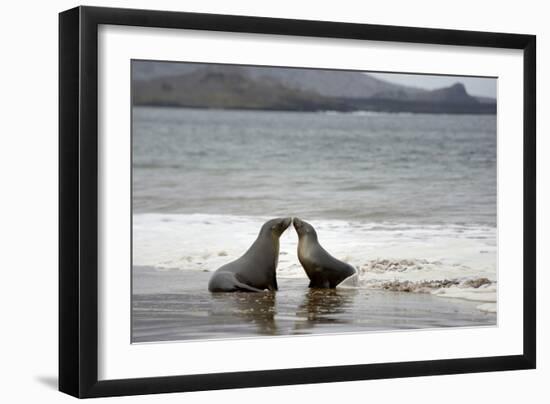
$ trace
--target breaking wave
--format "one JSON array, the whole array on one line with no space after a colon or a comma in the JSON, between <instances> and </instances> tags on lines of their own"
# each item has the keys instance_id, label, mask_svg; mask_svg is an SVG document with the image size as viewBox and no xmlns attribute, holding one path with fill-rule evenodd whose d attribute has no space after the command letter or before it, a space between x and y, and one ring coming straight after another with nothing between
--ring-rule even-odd
<instances>
[{"instance_id":1,"label":"breaking wave","mask_svg":"<svg viewBox=\"0 0 550 404\"><path fill-rule=\"evenodd\" d=\"M357 267L357 275L345 283L344 287L372 288L407 293L427 293L446 298L456 298L480 302L479 310L495 312L497 299L496 254L496 228L483 225L434 225L424 226L390 223L368 223L339 220L311 220L312 224L316 227L321 244L334 256ZM222 265L242 255L256 237L260 227L267 218L248 216L197 214L136 214L133 218L133 264L151 266L159 270L175 269L180 270L214 271ZM281 236L279 263L277 271L277 277L306 279L306 275L298 261L296 252L297 238L295 231L291 227Z\"/></svg>"}]
</instances>

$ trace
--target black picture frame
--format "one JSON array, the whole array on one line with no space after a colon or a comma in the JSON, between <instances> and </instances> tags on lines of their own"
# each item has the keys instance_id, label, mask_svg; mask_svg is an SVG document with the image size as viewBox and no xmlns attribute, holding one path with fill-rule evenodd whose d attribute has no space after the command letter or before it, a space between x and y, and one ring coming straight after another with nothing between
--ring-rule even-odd
<instances>
[{"instance_id":1,"label":"black picture frame","mask_svg":"<svg viewBox=\"0 0 550 404\"><path fill-rule=\"evenodd\" d=\"M59 24L59 391L81 398L300 384L510 370L535 368L536 364L536 65L536 37L532 35L481 32L270 18L143 10L85 7L78 7L59 13ZM98 28L101 24L316 37L497 48L519 49L523 51L524 70L523 85L523 179L524 183L523 286L523 351L521 355L423 361L289 369L98 381L98 111Z\"/></svg>"}]
</instances>

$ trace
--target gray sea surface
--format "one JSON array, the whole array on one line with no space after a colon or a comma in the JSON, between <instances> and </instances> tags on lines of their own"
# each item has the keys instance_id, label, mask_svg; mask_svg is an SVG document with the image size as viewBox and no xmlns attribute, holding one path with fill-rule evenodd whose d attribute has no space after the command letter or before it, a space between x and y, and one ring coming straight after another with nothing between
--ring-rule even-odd
<instances>
[{"instance_id":1,"label":"gray sea surface","mask_svg":"<svg viewBox=\"0 0 550 404\"><path fill-rule=\"evenodd\" d=\"M298 216L321 219L346 219L386 222L434 224L469 223L496 225L496 117L492 115L449 115L365 113L319 113L260 111L242 111L136 107L133 111L133 213L193 213L272 216Z\"/></svg>"}]
</instances>

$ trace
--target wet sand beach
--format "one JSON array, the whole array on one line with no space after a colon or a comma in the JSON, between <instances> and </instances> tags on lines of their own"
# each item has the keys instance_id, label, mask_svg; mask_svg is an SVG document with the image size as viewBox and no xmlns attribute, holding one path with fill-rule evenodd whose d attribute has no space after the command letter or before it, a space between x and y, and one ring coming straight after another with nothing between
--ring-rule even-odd
<instances>
[{"instance_id":1,"label":"wet sand beach","mask_svg":"<svg viewBox=\"0 0 550 404\"><path fill-rule=\"evenodd\" d=\"M178 270L158 270L148 267L133 267L132 342L137 343L165 341L315 334L402 330L449 327L496 326L496 314L477 310L478 302L438 297L430 294L399 292L360 288L356 289L346 288L332 290L318 289L308 289L306 279L278 278L279 291L274 293L224 293L212 294L205 288L211 273L205 272Z\"/></svg>"}]
</instances>

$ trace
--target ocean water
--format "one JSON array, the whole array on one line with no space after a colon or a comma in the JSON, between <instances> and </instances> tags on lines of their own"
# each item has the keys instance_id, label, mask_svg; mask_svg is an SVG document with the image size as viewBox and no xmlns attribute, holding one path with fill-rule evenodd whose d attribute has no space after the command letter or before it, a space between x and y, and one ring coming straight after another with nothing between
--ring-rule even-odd
<instances>
[{"instance_id":1,"label":"ocean water","mask_svg":"<svg viewBox=\"0 0 550 404\"><path fill-rule=\"evenodd\" d=\"M296 216L312 219L329 219L416 224L473 224L496 225L496 117L491 115L442 115L359 113L355 114L200 110L163 108L133 108L133 213L204 213L261 217Z\"/></svg>"},{"instance_id":2,"label":"ocean water","mask_svg":"<svg viewBox=\"0 0 550 404\"><path fill-rule=\"evenodd\" d=\"M133 265L158 271L209 272L242 255L255 238L262 223L272 217L297 216L310 222L317 230L321 244L333 255L359 269L359 289L428 294L451 301L468 300L481 312L495 313L497 309L496 220L496 117L489 115L435 115L423 114L260 112L138 107L133 109ZM282 235L278 278L305 282L306 277L296 255L297 238L292 226Z\"/></svg>"}]
</instances>

